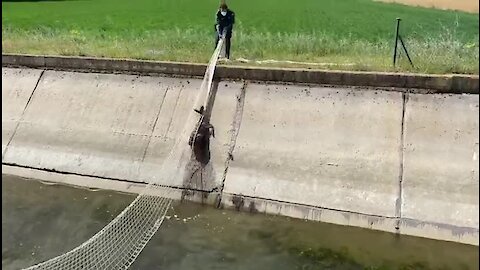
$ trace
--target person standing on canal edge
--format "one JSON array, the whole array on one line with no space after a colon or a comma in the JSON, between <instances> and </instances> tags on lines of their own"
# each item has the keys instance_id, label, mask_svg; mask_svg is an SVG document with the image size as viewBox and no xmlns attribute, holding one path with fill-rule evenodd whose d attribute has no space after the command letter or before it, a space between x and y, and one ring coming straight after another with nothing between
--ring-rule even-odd
<instances>
[{"instance_id":1,"label":"person standing on canal edge","mask_svg":"<svg viewBox=\"0 0 480 270\"><path fill-rule=\"evenodd\" d=\"M216 47L222 35L225 35L225 55L228 60L230 58L230 54L231 38L232 34L233 26L235 22L235 14L232 10L228 9L227 4L223 2L220 6L216 14L216 22L215 26L216 32L216 38L215 47Z\"/></svg>"}]
</instances>

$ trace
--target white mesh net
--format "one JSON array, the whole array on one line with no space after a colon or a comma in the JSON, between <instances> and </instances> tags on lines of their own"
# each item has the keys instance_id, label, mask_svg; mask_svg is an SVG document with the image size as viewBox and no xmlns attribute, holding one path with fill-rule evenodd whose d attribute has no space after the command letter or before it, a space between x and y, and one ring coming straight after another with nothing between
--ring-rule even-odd
<instances>
[{"instance_id":1,"label":"white mesh net","mask_svg":"<svg viewBox=\"0 0 480 270\"><path fill-rule=\"evenodd\" d=\"M174 179L183 179L185 167L191 156L191 150L187 142L192 131L197 129L201 116L193 111L193 108L206 107L207 98L210 94L215 67L225 40L221 39L218 44L210 60L197 98L182 132L176 141L168 156L162 165L157 177L149 181L142 193L137 196L135 200L107 225L95 235L73 250L54 258L26 269L127 269L135 260L147 243L155 233L162 223L167 212L172 202L168 195L169 189L162 187Z\"/></svg>"}]
</instances>

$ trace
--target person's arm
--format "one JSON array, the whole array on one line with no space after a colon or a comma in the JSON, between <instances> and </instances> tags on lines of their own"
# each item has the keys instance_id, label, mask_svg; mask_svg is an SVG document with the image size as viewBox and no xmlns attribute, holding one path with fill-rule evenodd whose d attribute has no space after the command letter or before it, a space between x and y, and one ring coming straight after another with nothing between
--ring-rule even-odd
<instances>
[{"instance_id":1,"label":"person's arm","mask_svg":"<svg viewBox=\"0 0 480 270\"><path fill-rule=\"evenodd\" d=\"M219 31L220 23L219 15L219 11L217 11L215 16L216 20L215 27L216 30L218 35L220 35Z\"/></svg>"},{"instance_id":2,"label":"person's arm","mask_svg":"<svg viewBox=\"0 0 480 270\"><path fill-rule=\"evenodd\" d=\"M235 14L232 10L231 12L230 22L229 25L226 27L225 27L228 31L232 31L233 27L233 25L235 22Z\"/></svg>"}]
</instances>

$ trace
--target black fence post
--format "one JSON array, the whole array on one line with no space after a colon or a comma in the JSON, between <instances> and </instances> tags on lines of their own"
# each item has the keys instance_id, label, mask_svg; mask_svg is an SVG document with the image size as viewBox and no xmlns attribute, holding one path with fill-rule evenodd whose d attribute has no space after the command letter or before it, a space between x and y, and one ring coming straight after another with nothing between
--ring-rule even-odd
<instances>
[{"instance_id":1,"label":"black fence post","mask_svg":"<svg viewBox=\"0 0 480 270\"><path fill-rule=\"evenodd\" d=\"M395 68L397 56L397 49L399 34L399 28L401 19L400 18L396 18L397 21L396 26L395 42L394 46L393 61L393 65Z\"/></svg>"},{"instance_id":2,"label":"black fence post","mask_svg":"<svg viewBox=\"0 0 480 270\"><path fill-rule=\"evenodd\" d=\"M405 53L406 53L407 58L408 58L409 62L413 68L414 66L408 52L404 43L400 35L399 37L400 41Z\"/></svg>"}]
</instances>

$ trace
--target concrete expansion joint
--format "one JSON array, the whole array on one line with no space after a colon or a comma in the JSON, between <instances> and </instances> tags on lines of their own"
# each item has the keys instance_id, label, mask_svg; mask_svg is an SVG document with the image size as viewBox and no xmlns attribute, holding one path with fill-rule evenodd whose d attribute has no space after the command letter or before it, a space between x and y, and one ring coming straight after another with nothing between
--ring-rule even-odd
<instances>
[{"instance_id":1,"label":"concrete expansion joint","mask_svg":"<svg viewBox=\"0 0 480 270\"><path fill-rule=\"evenodd\" d=\"M175 115L178 105L178 103L180 99L181 93L182 95L183 88L180 88L178 95L175 102L172 115ZM170 130L173 119L173 117L172 117L169 122L166 130L164 134L164 137L167 137L167 135ZM160 111L159 109L159 113L160 115ZM168 90L165 93L166 96L166 93ZM164 98L165 100L165 97Z\"/></svg>"},{"instance_id":2,"label":"concrete expansion joint","mask_svg":"<svg viewBox=\"0 0 480 270\"><path fill-rule=\"evenodd\" d=\"M396 201L395 210L395 214L397 219L396 222L395 229L397 233L400 233L400 224L402 220L403 196L403 188L404 170L405 154L404 156L405 148L405 139L406 131L405 133L406 111L407 105L409 97L409 93L402 93L402 109L401 122L400 137L399 158L400 162L399 166L398 185L398 196Z\"/></svg>"},{"instance_id":3,"label":"concrete expansion joint","mask_svg":"<svg viewBox=\"0 0 480 270\"><path fill-rule=\"evenodd\" d=\"M216 204L217 208L221 207L222 200L222 196L229 167L231 161L235 160L233 154L240 129L243 115L245 101L246 91L248 85L248 81L244 81L239 93L236 98L237 100L237 104L233 118L231 129L229 132L231 135L230 140L228 144L227 157L225 161L224 172L223 172L221 184L219 192L219 197Z\"/></svg>"},{"instance_id":4,"label":"concrete expansion joint","mask_svg":"<svg viewBox=\"0 0 480 270\"><path fill-rule=\"evenodd\" d=\"M43 69L40 74L32 91L23 109L19 120L16 124L12 134L9 139L4 150L2 154L2 161L3 161L6 154L12 141L15 136L19 126L24 120L25 113L39 84L43 77L45 70L46 69Z\"/></svg>"},{"instance_id":5,"label":"concrete expansion joint","mask_svg":"<svg viewBox=\"0 0 480 270\"><path fill-rule=\"evenodd\" d=\"M156 116L149 134L148 137L147 145L145 147L142 157L142 162L145 160L150 144L152 140L157 123L162 110L163 105L168 91L169 91L169 88L167 88L164 92L163 97L162 95L162 100L158 109Z\"/></svg>"}]
</instances>

